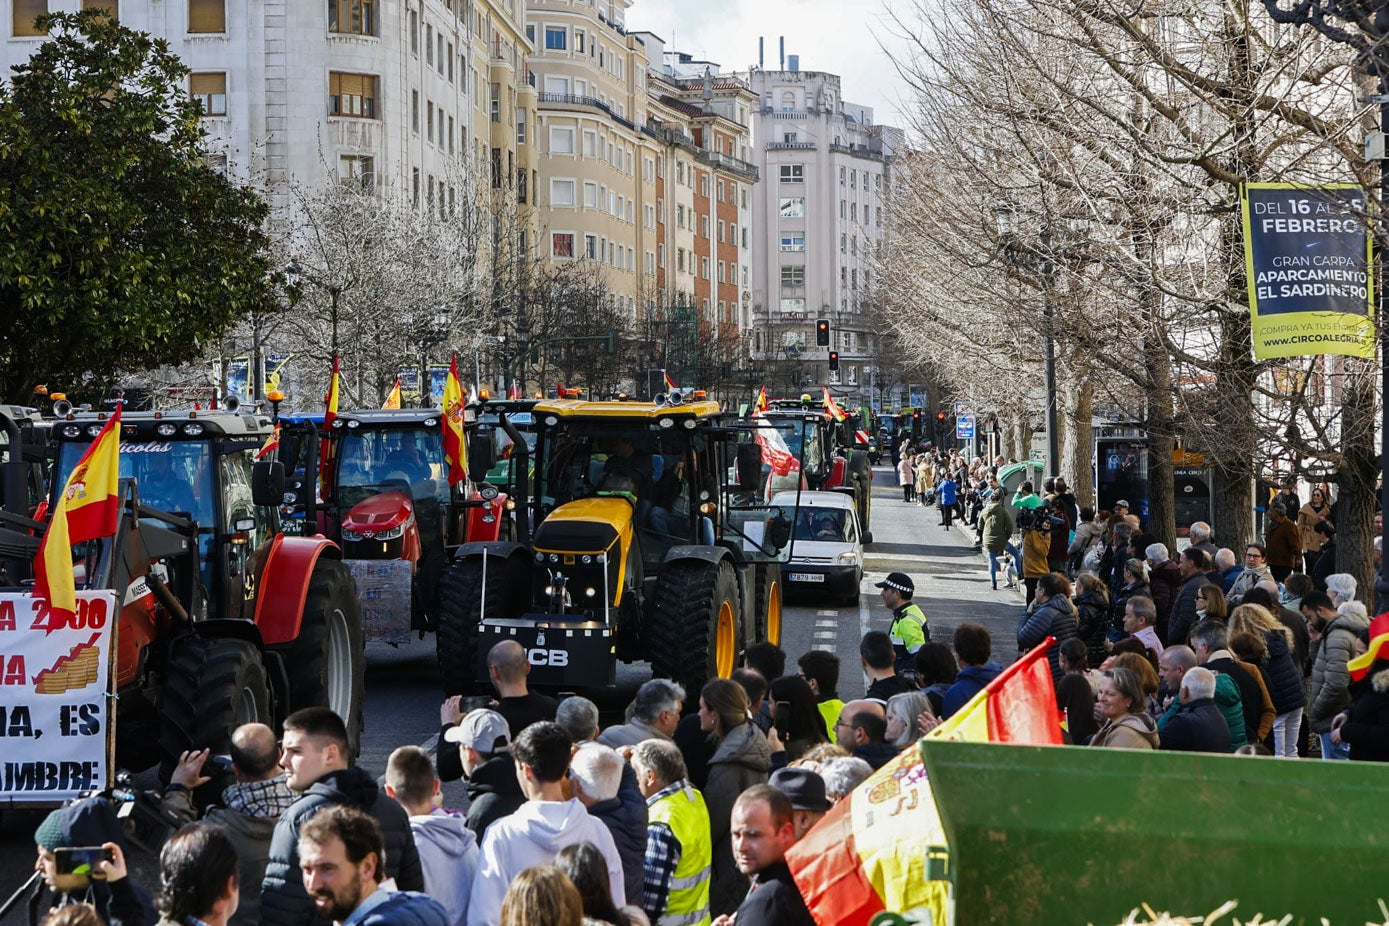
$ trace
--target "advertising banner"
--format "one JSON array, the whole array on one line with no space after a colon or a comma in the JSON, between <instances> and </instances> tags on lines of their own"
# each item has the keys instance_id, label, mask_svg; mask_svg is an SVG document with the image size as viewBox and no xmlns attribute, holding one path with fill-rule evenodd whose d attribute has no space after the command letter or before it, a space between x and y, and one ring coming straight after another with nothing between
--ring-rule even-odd
<instances>
[{"instance_id":1,"label":"advertising banner","mask_svg":"<svg viewBox=\"0 0 1389 926\"><path fill-rule=\"evenodd\" d=\"M110 721L107 711L116 702L108 697L111 675L109 661L111 638L118 615L115 592L78 592L76 614L70 621L54 622L47 601L20 594L0 594L0 729L6 745L0 767L0 804L19 802L60 802L108 785L112 772L107 762Z\"/></svg>"},{"instance_id":2,"label":"advertising banner","mask_svg":"<svg viewBox=\"0 0 1389 926\"><path fill-rule=\"evenodd\" d=\"M250 357L237 357L229 360L227 366L227 394L236 398L243 403L249 403L251 399L251 380Z\"/></svg>"},{"instance_id":3,"label":"advertising banner","mask_svg":"<svg viewBox=\"0 0 1389 926\"><path fill-rule=\"evenodd\" d=\"M1376 355L1373 310L1372 243L1366 224L1367 199L1363 190L1352 183L1312 187L1289 184L1253 183L1244 185L1241 198L1254 354L1259 359L1328 354L1368 357Z\"/></svg>"},{"instance_id":4,"label":"advertising banner","mask_svg":"<svg viewBox=\"0 0 1389 926\"><path fill-rule=\"evenodd\" d=\"M449 370L448 365L429 365L428 371L429 407L442 407L445 384Z\"/></svg>"},{"instance_id":5,"label":"advertising banner","mask_svg":"<svg viewBox=\"0 0 1389 926\"><path fill-rule=\"evenodd\" d=\"M294 355L290 353L271 352L264 355L263 362L264 368L263 372L266 391L279 390L287 393L290 376L289 364Z\"/></svg>"},{"instance_id":6,"label":"advertising banner","mask_svg":"<svg viewBox=\"0 0 1389 926\"><path fill-rule=\"evenodd\" d=\"M928 393L924 386L914 384L909 386L909 406L913 408L925 408L928 404Z\"/></svg>"}]
</instances>

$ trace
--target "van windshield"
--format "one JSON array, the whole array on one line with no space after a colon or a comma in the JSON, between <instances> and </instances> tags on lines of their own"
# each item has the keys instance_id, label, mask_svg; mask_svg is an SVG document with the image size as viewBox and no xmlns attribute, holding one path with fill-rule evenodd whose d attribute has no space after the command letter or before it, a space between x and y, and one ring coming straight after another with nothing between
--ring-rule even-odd
<instances>
[{"instance_id":1,"label":"van windshield","mask_svg":"<svg viewBox=\"0 0 1389 926\"><path fill-rule=\"evenodd\" d=\"M828 542L847 542L851 540L848 518L849 512L843 509L813 508L802 508L797 519L796 540Z\"/></svg>"}]
</instances>

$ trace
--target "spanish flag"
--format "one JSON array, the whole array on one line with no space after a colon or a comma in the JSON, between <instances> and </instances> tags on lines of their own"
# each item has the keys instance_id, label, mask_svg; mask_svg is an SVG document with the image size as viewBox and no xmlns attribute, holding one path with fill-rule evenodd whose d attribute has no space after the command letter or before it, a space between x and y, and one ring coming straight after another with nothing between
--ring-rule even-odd
<instances>
[{"instance_id":1,"label":"spanish flag","mask_svg":"<svg viewBox=\"0 0 1389 926\"><path fill-rule=\"evenodd\" d=\"M465 434L465 399L460 379L455 355L452 360L443 391L441 423L443 431L442 437L448 471L448 482L451 487L467 478L467 468Z\"/></svg>"},{"instance_id":2,"label":"spanish flag","mask_svg":"<svg viewBox=\"0 0 1389 926\"><path fill-rule=\"evenodd\" d=\"M677 391L679 388L668 373L663 373L665 384L668 391Z\"/></svg>"},{"instance_id":3,"label":"spanish flag","mask_svg":"<svg viewBox=\"0 0 1389 926\"><path fill-rule=\"evenodd\" d=\"M256 461L270 456L275 453L278 449L280 441L280 425L277 420L271 435L267 439L265 443L257 452L255 456Z\"/></svg>"},{"instance_id":4,"label":"spanish flag","mask_svg":"<svg viewBox=\"0 0 1389 926\"><path fill-rule=\"evenodd\" d=\"M71 547L75 544L115 535L120 511L118 489L120 427L122 406L117 404L115 411L75 466L53 508L35 560L35 597L47 599L52 613L50 627L63 627L76 615L76 591Z\"/></svg>"},{"instance_id":5,"label":"spanish flag","mask_svg":"<svg viewBox=\"0 0 1389 926\"><path fill-rule=\"evenodd\" d=\"M755 416L769 411L769 405L766 393L765 385L760 388L758 396L754 405L752 414Z\"/></svg>"},{"instance_id":6,"label":"spanish flag","mask_svg":"<svg viewBox=\"0 0 1389 926\"><path fill-rule=\"evenodd\" d=\"M323 497L328 498L332 493L331 474L332 450L334 445L327 436L338 414L340 386L339 356L334 354L332 370L328 391L325 396L325 413L323 425L324 436L321 440L320 451L320 481Z\"/></svg>"},{"instance_id":7,"label":"spanish flag","mask_svg":"<svg viewBox=\"0 0 1389 926\"><path fill-rule=\"evenodd\" d=\"M394 385L384 402L382 408L384 410L397 410L401 408L401 381L398 376Z\"/></svg>"},{"instance_id":8,"label":"spanish flag","mask_svg":"<svg viewBox=\"0 0 1389 926\"><path fill-rule=\"evenodd\" d=\"M1389 612L1378 615L1371 623L1368 630L1369 642L1367 652L1347 662L1347 668L1353 681L1359 682L1367 675L1378 660L1389 659Z\"/></svg>"},{"instance_id":9,"label":"spanish flag","mask_svg":"<svg viewBox=\"0 0 1389 926\"><path fill-rule=\"evenodd\" d=\"M949 896L948 882L928 870L929 858L948 855L948 841L925 771L920 746L909 748L876 772L830 812L785 854L797 885L817 923L865 926L877 912L930 908L936 923L945 923ZM1055 641L1051 637L1002 672L957 713L928 734L928 738L1061 745L1061 732L1046 651Z\"/></svg>"},{"instance_id":10,"label":"spanish flag","mask_svg":"<svg viewBox=\"0 0 1389 926\"><path fill-rule=\"evenodd\" d=\"M824 403L827 413L837 422L841 422L847 419L847 414L840 408L831 395L827 387L822 387L823 391Z\"/></svg>"}]
</instances>

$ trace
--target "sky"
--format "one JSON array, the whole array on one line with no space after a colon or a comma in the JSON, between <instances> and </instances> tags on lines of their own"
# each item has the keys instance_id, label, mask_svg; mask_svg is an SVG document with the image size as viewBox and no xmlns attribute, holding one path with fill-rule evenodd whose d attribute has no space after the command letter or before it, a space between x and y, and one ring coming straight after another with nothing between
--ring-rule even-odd
<instances>
[{"instance_id":1,"label":"sky","mask_svg":"<svg viewBox=\"0 0 1389 926\"><path fill-rule=\"evenodd\" d=\"M898 74L879 43L896 53L905 46L890 30L882 0L860 0L857 4L838 0L634 0L626 15L627 29L651 31L665 40L667 50L676 50L719 63L725 71L744 70L757 63L759 35L765 38L765 69L778 70L778 39L785 35L787 55L800 55L799 69L840 74L843 100L873 107L876 122L905 127L907 121L902 115L907 103ZM905 16L909 5L900 4Z\"/></svg>"}]
</instances>

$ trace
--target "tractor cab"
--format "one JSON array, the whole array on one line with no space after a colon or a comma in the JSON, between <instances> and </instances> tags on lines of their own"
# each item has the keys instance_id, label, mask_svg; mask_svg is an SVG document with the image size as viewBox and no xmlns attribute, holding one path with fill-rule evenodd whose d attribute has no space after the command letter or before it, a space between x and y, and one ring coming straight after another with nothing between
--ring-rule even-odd
<instances>
[{"instance_id":1,"label":"tractor cab","mask_svg":"<svg viewBox=\"0 0 1389 926\"><path fill-rule=\"evenodd\" d=\"M756 421L772 424L800 423L798 427L778 428L790 452L804 462L802 472L804 487L814 491L839 491L853 496L865 542L871 542L872 535L870 530L872 472L867 437L858 426L859 420L852 416L837 422L825 406L805 394L797 400L773 400L768 410L755 416ZM774 464L775 454L770 454L772 461L768 478L769 493L795 487L785 476L778 477Z\"/></svg>"},{"instance_id":2,"label":"tractor cab","mask_svg":"<svg viewBox=\"0 0 1389 926\"><path fill-rule=\"evenodd\" d=\"M533 410L538 401L533 399L513 400L486 400L472 407L478 424L496 429L497 452L496 464L488 471L486 478L487 482L510 494L515 494L514 490L519 479L533 477L533 470L528 464L526 472L517 472L519 456L515 453L516 445L509 433L501 427L501 420L503 416L521 436L525 445L527 460L533 464L536 439L536 431Z\"/></svg>"}]
</instances>

